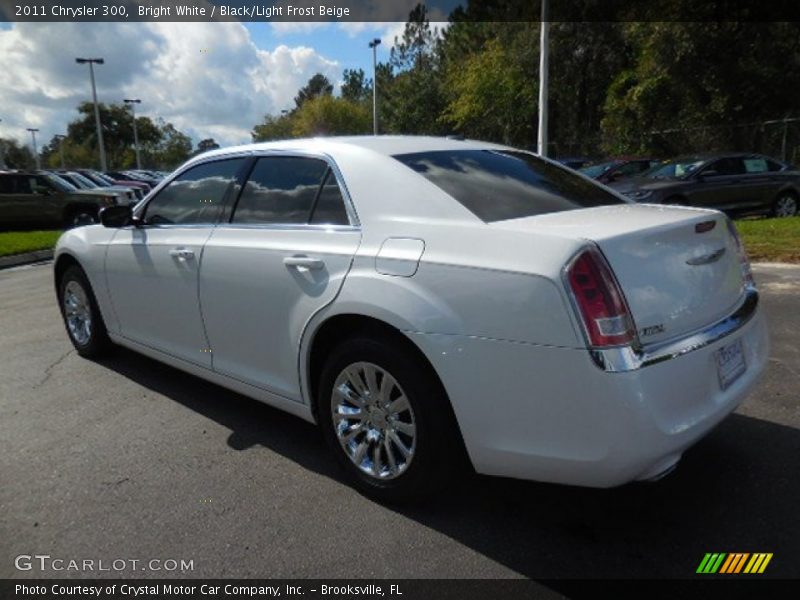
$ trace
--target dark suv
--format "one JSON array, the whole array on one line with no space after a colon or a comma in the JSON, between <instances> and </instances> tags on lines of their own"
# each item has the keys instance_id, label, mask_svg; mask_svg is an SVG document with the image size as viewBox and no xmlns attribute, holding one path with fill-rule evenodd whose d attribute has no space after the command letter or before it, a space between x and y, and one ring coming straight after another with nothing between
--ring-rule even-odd
<instances>
[{"instance_id":1,"label":"dark suv","mask_svg":"<svg viewBox=\"0 0 800 600\"><path fill-rule=\"evenodd\" d=\"M797 216L800 198L800 173L790 166L765 156L753 154L723 154L690 156L668 160L658 164L638 177L611 184L614 189L635 201L646 203L675 204L718 209L737 215L764 213L779 217Z\"/></svg>"},{"instance_id":2,"label":"dark suv","mask_svg":"<svg viewBox=\"0 0 800 600\"><path fill-rule=\"evenodd\" d=\"M15 172L0 172L0 229L6 229L35 226L71 227L96 222L98 213L101 208L115 204L116 200L115 196L80 191L73 189L57 178L45 173Z\"/></svg>"}]
</instances>

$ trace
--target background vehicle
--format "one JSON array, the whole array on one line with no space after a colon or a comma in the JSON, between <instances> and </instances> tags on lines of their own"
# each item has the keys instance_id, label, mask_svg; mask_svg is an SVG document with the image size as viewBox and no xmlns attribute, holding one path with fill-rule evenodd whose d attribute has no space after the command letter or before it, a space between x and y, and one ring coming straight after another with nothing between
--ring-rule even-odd
<instances>
[{"instance_id":1,"label":"background vehicle","mask_svg":"<svg viewBox=\"0 0 800 600\"><path fill-rule=\"evenodd\" d=\"M71 184L78 189L85 190L99 190L102 186L103 192L116 195L119 203L136 201L136 196L132 188L115 185L106 185L100 186L90 179L75 171L65 171L55 170L50 172Z\"/></svg>"},{"instance_id":2,"label":"background vehicle","mask_svg":"<svg viewBox=\"0 0 800 600\"><path fill-rule=\"evenodd\" d=\"M650 158L619 158L585 166L579 169L580 172L603 183L608 183L639 175L656 165L660 161Z\"/></svg>"},{"instance_id":3,"label":"background vehicle","mask_svg":"<svg viewBox=\"0 0 800 600\"><path fill-rule=\"evenodd\" d=\"M797 215L800 204L800 174L779 161L761 155L736 153L732 154L702 155L688 156L664 161L639 176L611 185L615 189L636 202L674 204L719 209L734 214L769 214L780 217Z\"/></svg>"},{"instance_id":4,"label":"background vehicle","mask_svg":"<svg viewBox=\"0 0 800 600\"><path fill-rule=\"evenodd\" d=\"M578 170L592 162L590 158L584 157L563 157L555 159L558 162L572 169Z\"/></svg>"},{"instance_id":5,"label":"background vehicle","mask_svg":"<svg viewBox=\"0 0 800 600\"><path fill-rule=\"evenodd\" d=\"M113 341L317 423L339 462L360 490L387 501L432 492L458 474L467 457L479 473L600 487L659 477L674 467L684 451L739 405L766 365L768 341L748 263L730 220L718 211L636 205L564 167L529 153L488 143L431 138L365 136L277 142L208 152L185 164L157 192L135 207L111 207L101 214L103 224L66 232L57 245L54 275L66 328L79 354L99 357Z\"/></svg>"},{"instance_id":6,"label":"background vehicle","mask_svg":"<svg viewBox=\"0 0 800 600\"><path fill-rule=\"evenodd\" d=\"M96 222L99 209L117 204L114 195L77 190L62 180L48 173L20 172L0 173L0 228L9 228L43 226L69 227Z\"/></svg>"},{"instance_id":7,"label":"background vehicle","mask_svg":"<svg viewBox=\"0 0 800 600\"><path fill-rule=\"evenodd\" d=\"M139 190L140 194L140 198L142 198L150 191L151 187L150 185L142 181L122 178L121 179L110 176L110 175L91 170L80 169L77 171L94 180L99 184L101 181L111 185L120 185Z\"/></svg>"}]
</instances>

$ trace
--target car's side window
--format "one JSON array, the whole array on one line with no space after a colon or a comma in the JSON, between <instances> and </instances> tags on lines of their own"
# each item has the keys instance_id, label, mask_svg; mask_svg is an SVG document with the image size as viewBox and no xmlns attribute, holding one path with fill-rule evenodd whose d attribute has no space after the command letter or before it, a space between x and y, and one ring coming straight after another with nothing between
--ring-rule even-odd
<instances>
[{"instance_id":1,"label":"car's side window","mask_svg":"<svg viewBox=\"0 0 800 600\"><path fill-rule=\"evenodd\" d=\"M333 172L329 168L327 174L312 212L310 223L317 224L348 225L349 221L343 195Z\"/></svg>"},{"instance_id":2,"label":"car's side window","mask_svg":"<svg viewBox=\"0 0 800 600\"><path fill-rule=\"evenodd\" d=\"M189 169L173 180L148 203L144 215L144 223L154 225L174 224L181 225L214 224L219 217L227 190L244 163L244 157L204 163Z\"/></svg>"},{"instance_id":3,"label":"car's side window","mask_svg":"<svg viewBox=\"0 0 800 600\"><path fill-rule=\"evenodd\" d=\"M744 159L745 169L747 173L763 173L769 170L766 158L757 157L753 157Z\"/></svg>"},{"instance_id":4,"label":"car's side window","mask_svg":"<svg viewBox=\"0 0 800 600\"><path fill-rule=\"evenodd\" d=\"M305 157L277 156L273 157L262 157L258 159L243 189L233 214L232 222L244 224L299 224L308 223L314 203L328 168L327 164L324 160Z\"/></svg>"},{"instance_id":5,"label":"car's side window","mask_svg":"<svg viewBox=\"0 0 800 600\"><path fill-rule=\"evenodd\" d=\"M714 162L705 169L703 170L711 174L721 176L737 175L745 173L745 168L742 160L738 158L729 157L720 159Z\"/></svg>"}]
</instances>

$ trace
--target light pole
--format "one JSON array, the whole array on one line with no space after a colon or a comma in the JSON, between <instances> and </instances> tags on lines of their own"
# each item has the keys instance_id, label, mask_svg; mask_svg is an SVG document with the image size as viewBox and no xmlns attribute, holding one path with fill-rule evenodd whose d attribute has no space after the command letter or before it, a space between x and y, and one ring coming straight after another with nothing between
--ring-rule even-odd
<instances>
[{"instance_id":1,"label":"light pole","mask_svg":"<svg viewBox=\"0 0 800 600\"><path fill-rule=\"evenodd\" d=\"M93 68L93 64L104 64L104 58L75 58L77 64L89 64L93 100L100 157L101 169L104 173L107 169L107 164L101 125L99 109L97 99L95 80Z\"/></svg>"},{"instance_id":2,"label":"light pole","mask_svg":"<svg viewBox=\"0 0 800 600\"><path fill-rule=\"evenodd\" d=\"M135 149L137 169L141 171L141 163L139 146L137 128L136 124L135 105L141 103L141 99L124 99L124 103L130 106L132 112L133 124L133 128Z\"/></svg>"},{"instance_id":3,"label":"light pole","mask_svg":"<svg viewBox=\"0 0 800 600\"><path fill-rule=\"evenodd\" d=\"M377 102L377 88L376 65L376 52L377 46L381 43L380 39L376 38L368 43L373 52L373 134L378 136Z\"/></svg>"},{"instance_id":4,"label":"light pole","mask_svg":"<svg viewBox=\"0 0 800 600\"><path fill-rule=\"evenodd\" d=\"M36 133L40 130L36 128L26 128L31 133L32 139L33 151L37 170L41 169L40 159L37 148L36 139Z\"/></svg>"},{"instance_id":5,"label":"light pole","mask_svg":"<svg viewBox=\"0 0 800 600\"><path fill-rule=\"evenodd\" d=\"M4 168L6 167L5 162L5 145L2 139L0 137L0 168ZM2 122L2 119L0 119L0 122Z\"/></svg>"},{"instance_id":6,"label":"light pole","mask_svg":"<svg viewBox=\"0 0 800 600\"><path fill-rule=\"evenodd\" d=\"M59 141L59 149L61 168L65 170L65 161L63 147L63 142L66 136L61 134L57 134L53 137Z\"/></svg>"},{"instance_id":7,"label":"light pole","mask_svg":"<svg viewBox=\"0 0 800 600\"><path fill-rule=\"evenodd\" d=\"M540 63L539 82L538 133L537 148L540 156L547 156L548 136L548 81L549 59L549 20L548 0L542 0L541 15L540 50Z\"/></svg>"}]
</instances>

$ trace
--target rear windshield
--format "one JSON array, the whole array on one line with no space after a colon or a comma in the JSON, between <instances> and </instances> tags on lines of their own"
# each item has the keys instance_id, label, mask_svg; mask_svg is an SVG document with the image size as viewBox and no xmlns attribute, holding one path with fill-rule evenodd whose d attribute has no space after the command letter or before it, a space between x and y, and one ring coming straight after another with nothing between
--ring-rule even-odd
<instances>
[{"instance_id":1,"label":"rear windshield","mask_svg":"<svg viewBox=\"0 0 800 600\"><path fill-rule=\"evenodd\" d=\"M423 176L443 190L485 222L492 222L603 205L621 204L626 203L601 187L560 167L551 164L525 152L485 150L454 150L394 155L396 159Z\"/></svg>"}]
</instances>

